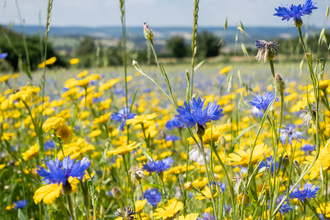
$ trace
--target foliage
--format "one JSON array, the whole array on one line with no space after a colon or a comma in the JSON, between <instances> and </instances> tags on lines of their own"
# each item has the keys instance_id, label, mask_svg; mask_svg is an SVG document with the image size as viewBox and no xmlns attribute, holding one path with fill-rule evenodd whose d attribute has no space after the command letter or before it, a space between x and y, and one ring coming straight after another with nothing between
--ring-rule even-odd
<instances>
[{"instance_id":1,"label":"foliage","mask_svg":"<svg viewBox=\"0 0 330 220\"><path fill-rule=\"evenodd\" d=\"M178 58L182 58L186 56L187 54L187 49L186 47L184 38L181 36L174 36L167 40L167 47L171 50L172 54L173 57Z\"/></svg>"}]
</instances>

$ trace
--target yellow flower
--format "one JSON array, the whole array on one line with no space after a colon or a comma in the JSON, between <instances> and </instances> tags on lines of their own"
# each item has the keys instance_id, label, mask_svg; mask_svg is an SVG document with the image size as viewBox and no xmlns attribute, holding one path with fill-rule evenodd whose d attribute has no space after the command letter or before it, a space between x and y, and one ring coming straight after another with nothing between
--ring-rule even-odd
<instances>
[{"instance_id":1,"label":"yellow flower","mask_svg":"<svg viewBox=\"0 0 330 220\"><path fill-rule=\"evenodd\" d=\"M80 181L75 177L74 178L70 176L68 179L69 184L70 182L71 188L71 192L74 193L78 190L78 185Z\"/></svg>"},{"instance_id":2,"label":"yellow flower","mask_svg":"<svg viewBox=\"0 0 330 220\"><path fill-rule=\"evenodd\" d=\"M142 115L136 116L132 119L129 119L125 122L128 124L133 124L131 125L139 124L143 124L157 117L156 113L152 113L154 114Z\"/></svg>"},{"instance_id":3,"label":"yellow flower","mask_svg":"<svg viewBox=\"0 0 330 220\"><path fill-rule=\"evenodd\" d=\"M156 209L156 213L151 214L151 216L155 216L155 219L159 219L161 218L165 220L165 219L169 219L173 218L176 214L178 212L183 208L183 203L178 201L174 199L170 199L172 200L169 200L167 205L164 206L164 208L158 208Z\"/></svg>"},{"instance_id":4,"label":"yellow flower","mask_svg":"<svg viewBox=\"0 0 330 220\"><path fill-rule=\"evenodd\" d=\"M7 75L6 75L0 78L0 82L7 82L9 79L11 75L9 74Z\"/></svg>"},{"instance_id":5,"label":"yellow flower","mask_svg":"<svg viewBox=\"0 0 330 220\"><path fill-rule=\"evenodd\" d=\"M87 152L91 151L95 149L94 145L89 144L88 142L81 138L80 138L75 141L70 143L71 144L65 144L63 147L63 151L66 158L69 154L71 159L74 159L81 155L83 155ZM59 151L57 157L58 155L58 159L61 160L64 158L63 153L62 151Z\"/></svg>"},{"instance_id":6,"label":"yellow flower","mask_svg":"<svg viewBox=\"0 0 330 220\"><path fill-rule=\"evenodd\" d=\"M192 182L192 185L196 188L202 188L207 185L208 181L206 177L203 178L203 180L200 176L199 178Z\"/></svg>"},{"instance_id":7,"label":"yellow flower","mask_svg":"<svg viewBox=\"0 0 330 220\"><path fill-rule=\"evenodd\" d=\"M74 58L70 60L70 64L73 65L74 65L78 63L79 63L79 59L78 58Z\"/></svg>"},{"instance_id":8,"label":"yellow flower","mask_svg":"<svg viewBox=\"0 0 330 220\"><path fill-rule=\"evenodd\" d=\"M102 132L102 131L98 129L99 130L95 130L93 131L89 134L89 138L90 136L91 138L99 136Z\"/></svg>"},{"instance_id":9,"label":"yellow flower","mask_svg":"<svg viewBox=\"0 0 330 220\"><path fill-rule=\"evenodd\" d=\"M147 200L145 199L143 200L139 200L135 202L135 212L139 213L140 212L142 211L147 202Z\"/></svg>"},{"instance_id":10,"label":"yellow flower","mask_svg":"<svg viewBox=\"0 0 330 220\"><path fill-rule=\"evenodd\" d=\"M249 163L251 154L250 151L250 149L248 149L246 153L242 150L238 150L238 152L229 154L229 158L227 158L227 160L231 161L235 161L230 164L237 165L242 165L243 167L247 167ZM252 165L256 164L262 155L265 153L266 149L266 145L262 144L258 144L260 145L255 146L255 148L252 155L251 161Z\"/></svg>"},{"instance_id":11,"label":"yellow flower","mask_svg":"<svg viewBox=\"0 0 330 220\"><path fill-rule=\"evenodd\" d=\"M22 154L24 161L26 161L32 159L34 156L35 155L39 152L39 147L37 143L35 144L29 148L26 152L22 153Z\"/></svg>"},{"instance_id":12,"label":"yellow flower","mask_svg":"<svg viewBox=\"0 0 330 220\"><path fill-rule=\"evenodd\" d=\"M64 143L67 143L71 141L73 137L73 133L70 127L68 127L64 125L64 126L59 127L57 131L56 130L56 135L61 138Z\"/></svg>"},{"instance_id":13,"label":"yellow flower","mask_svg":"<svg viewBox=\"0 0 330 220\"><path fill-rule=\"evenodd\" d=\"M37 204L43 200L44 203L47 204L52 205L56 198L57 198L61 195L62 185L62 183L59 184L55 183L57 184L52 184L43 186L41 187L35 192L33 197L35 204Z\"/></svg>"},{"instance_id":14,"label":"yellow flower","mask_svg":"<svg viewBox=\"0 0 330 220\"><path fill-rule=\"evenodd\" d=\"M93 124L99 124L97 123L104 124L102 123L106 124L111 114L112 113L110 113L100 116L100 118L96 118L93 122Z\"/></svg>"},{"instance_id":15,"label":"yellow flower","mask_svg":"<svg viewBox=\"0 0 330 220\"><path fill-rule=\"evenodd\" d=\"M216 142L224 131L228 128L229 128L229 125L225 124L222 124L224 125L208 128L205 132L205 133L203 137L203 143L206 144L210 144L211 142L211 135L212 137L212 141L215 142Z\"/></svg>"},{"instance_id":16,"label":"yellow flower","mask_svg":"<svg viewBox=\"0 0 330 220\"><path fill-rule=\"evenodd\" d=\"M57 129L62 126L65 125L64 119L60 117L50 117L52 118L48 118L44 123L42 127L45 132L47 132L52 129L56 130Z\"/></svg>"},{"instance_id":17,"label":"yellow flower","mask_svg":"<svg viewBox=\"0 0 330 220\"><path fill-rule=\"evenodd\" d=\"M12 204L8 206L7 205L6 210L10 210L14 209L15 205L16 204Z\"/></svg>"},{"instance_id":18,"label":"yellow flower","mask_svg":"<svg viewBox=\"0 0 330 220\"><path fill-rule=\"evenodd\" d=\"M139 145L135 143L137 142L133 142L132 144L126 146L118 147L117 149L113 150L107 151L107 157L108 157L112 155L124 155L128 153L139 146Z\"/></svg>"},{"instance_id":19,"label":"yellow flower","mask_svg":"<svg viewBox=\"0 0 330 220\"><path fill-rule=\"evenodd\" d=\"M199 214L197 213L190 213L192 214L188 214L188 215L184 217L185 216L180 216L175 220L196 220Z\"/></svg>"},{"instance_id":20,"label":"yellow flower","mask_svg":"<svg viewBox=\"0 0 330 220\"><path fill-rule=\"evenodd\" d=\"M0 164L0 170L2 170L6 165L7 164Z\"/></svg>"},{"instance_id":21,"label":"yellow flower","mask_svg":"<svg viewBox=\"0 0 330 220\"><path fill-rule=\"evenodd\" d=\"M210 189L209 187L205 187L203 191L202 192L203 195L197 195L195 198L198 200L205 200L203 199L208 198L210 201L211 199L212 194ZM217 191L213 196L214 199L218 194Z\"/></svg>"},{"instance_id":22,"label":"yellow flower","mask_svg":"<svg viewBox=\"0 0 330 220\"><path fill-rule=\"evenodd\" d=\"M79 78L84 78L88 73L88 71L86 70L80 73L75 77Z\"/></svg>"},{"instance_id":23,"label":"yellow flower","mask_svg":"<svg viewBox=\"0 0 330 220\"><path fill-rule=\"evenodd\" d=\"M225 67L219 71L219 74L224 74L230 71L232 67L230 66L226 66L228 67Z\"/></svg>"},{"instance_id":24,"label":"yellow flower","mask_svg":"<svg viewBox=\"0 0 330 220\"><path fill-rule=\"evenodd\" d=\"M46 60L46 61L39 64L38 63L38 68L42 68L46 66L44 65L51 65L55 63L57 59L56 57L52 57Z\"/></svg>"},{"instance_id":25,"label":"yellow flower","mask_svg":"<svg viewBox=\"0 0 330 220\"><path fill-rule=\"evenodd\" d=\"M119 82L120 80L118 77L117 79L113 79L109 80L105 83L100 86L99 89L101 91L102 91L112 88L115 84Z\"/></svg>"}]
</instances>

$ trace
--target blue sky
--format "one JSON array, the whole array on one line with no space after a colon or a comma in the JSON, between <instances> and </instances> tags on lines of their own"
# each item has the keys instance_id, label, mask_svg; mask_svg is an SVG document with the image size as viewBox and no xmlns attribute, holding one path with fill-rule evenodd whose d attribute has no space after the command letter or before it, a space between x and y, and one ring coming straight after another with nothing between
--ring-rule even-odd
<instances>
[{"instance_id":1,"label":"blue sky","mask_svg":"<svg viewBox=\"0 0 330 220\"><path fill-rule=\"evenodd\" d=\"M272 15L276 12L274 8L288 3L297 4L303 4L305 0L200 0L199 21L199 26L223 26L226 17L228 17L228 26L234 26L240 19L245 26L289 26L293 25L293 21L281 21L281 19ZM109 26L121 26L120 19L119 0L54 0L51 21L51 25L56 26L86 26L90 27ZM192 26L194 0L126 0L126 18L127 26L142 26L146 20L150 26ZM38 25L39 21L39 10L41 13L42 25L45 25L46 17L47 0L17 0L21 13L26 25ZM18 14L14 0L0 0L0 24L7 24L11 22L19 24ZM330 0L316 0L318 9L313 11L312 15L303 19L304 23L308 23L319 27L323 26L324 22L327 4L330 4Z\"/></svg>"}]
</instances>

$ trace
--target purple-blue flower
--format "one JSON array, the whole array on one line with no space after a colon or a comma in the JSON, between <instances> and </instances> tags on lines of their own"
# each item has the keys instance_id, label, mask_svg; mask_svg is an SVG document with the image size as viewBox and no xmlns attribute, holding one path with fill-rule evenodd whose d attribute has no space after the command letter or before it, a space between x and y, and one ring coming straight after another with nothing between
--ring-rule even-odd
<instances>
[{"instance_id":1,"label":"purple-blue flower","mask_svg":"<svg viewBox=\"0 0 330 220\"><path fill-rule=\"evenodd\" d=\"M53 141L47 141L44 143L44 147L45 151L47 151L51 149L55 149L55 142Z\"/></svg>"},{"instance_id":2,"label":"purple-blue flower","mask_svg":"<svg viewBox=\"0 0 330 220\"><path fill-rule=\"evenodd\" d=\"M210 213L204 212L202 216L202 218L197 218L197 220L215 220L215 216L211 216L211 214Z\"/></svg>"},{"instance_id":3,"label":"purple-blue flower","mask_svg":"<svg viewBox=\"0 0 330 220\"><path fill-rule=\"evenodd\" d=\"M292 17L294 21L295 20L301 20L301 16L307 15L311 14L313 9L317 9L317 7L313 6L317 3L310 0L306 0L304 5L302 7L300 3L298 6L292 4L290 5L280 7L279 6L277 10L276 8L274 9L278 12L273 15L275 16L282 17L282 20L286 20L289 21Z\"/></svg>"},{"instance_id":4,"label":"purple-blue flower","mask_svg":"<svg viewBox=\"0 0 330 220\"><path fill-rule=\"evenodd\" d=\"M315 150L317 148L315 146L308 144L304 144L304 145L302 148L301 146L301 150L307 153L309 153Z\"/></svg>"},{"instance_id":5,"label":"purple-blue flower","mask_svg":"<svg viewBox=\"0 0 330 220\"><path fill-rule=\"evenodd\" d=\"M13 203L14 205L14 209L20 209L26 207L27 203L28 205L28 200L21 200L17 201Z\"/></svg>"},{"instance_id":6,"label":"purple-blue flower","mask_svg":"<svg viewBox=\"0 0 330 220\"><path fill-rule=\"evenodd\" d=\"M302 135L305 133L303 132L295 131L296 126L292 124L290 124L286 126L285 129L281 129L281 132L280 139L282 143L282 145L285 145L287 138L289 144L292 145L292 141L293 139L299 142L301 141Z\"/></svg>"},{"instance_id":7,"label":"purple-blue flower","mask_svg":"<svg viewBox=\"0 0 330 220\"><path fill-rule=\"evenodd\" d=\"M170 165L175 161L170 157L168 157L164 159L159 161L149 161L145 164L143 164L143 170L144 170L150 173L156 172L158 173L163 172L172 166Z\"/></svg>"},{"instance_id":8,"label":"purple-blue flower","mask_svg":"<svg viewBox=\"0 0 330 220\"><path fill-rule=\"evenodd\" d=\"M120 122L121 122L121 124L118 128L119 131L123 131L126 123L126 119L130 119L134 118L136 114L134 113L130 113L130 112L129 108L124 107L119 110L119 111L112 114L111 115L112 120L114 120Z\"/></svg>"},{"instance_id":9,"label":"purple-blue flower","mask_svg":"<svg viewBox=\"0 0 330 220\"><path fill-rule=\"evenodd\" d=\"M220 105L217 105L216 102L210 103L206 106L204 110L203 110L205 99L202 101L200 97L196 100L194 97L191 103L184 103L184 107L180 106L178 110L177 108L178 115L175 115L179 121L186 125L184 126L187 127L194 127L197 123L199 127L203 127L207 125L205 124L213 120L215 121L220 119L224 114L220 114L224 111L220 109Z\"/></svg>"},{"instance_id":10,"label":"purple-blue flower","mask_svg":"<svg viewBox=\"0 0 330 220\"><path fill-rule=\"evenodd\" d=\"M180 122L177 118L174 117L173 119L166 122L165 126L167 130L171 130L175 128L183 128L184 126L184 124Z\"/></svg>"},{"instance_id":11,"label":"purple-blue flower","mask_svg":"<svg viewBox=\"0 0 330 220\"><path fill-rule=\"evenodd\" d=\"M144 195L144 199L147 199L147 203L150 205L157 207L159 202L161 201L161 194L158 189L152 188L153 189L149 189L145 191Z\"/></svg>"},{"instance_id":12,"label":"purple-blue flower","mask_svg":"<svg viewBox=\"0 0 330 220\"><path fill-rule=\"evenodd\" d=\"M297 198L300 202L304 202L308 199L311 199L316 197L317 193L318 190L320 189L319 186L315 186L314 184L310 183L306 183L304 186L304 187L301 191L298 187L294 189L290 195L290 198L293 199Z\"/></svg>"},{"instance_id":13,"label":"purple-blue flower","mask_svg":"<svg viewBox=\"0 0 330 220\"><path fill-rule=\"evenodd\" d=\"M181 139L177 136L173 135L166 135L165 139L166 143L168 141L172 141L173 142Z\"/></svg>"},{"instance_id":14,"label":"purple-blue flower","mask_svg":"<svg viewBox=\"0 0 330 220\"><path fill-rule=\"evenodd\" d=\"M260 110L266 111L269 105L275 98L275 93L266 92L261 96L262 95L257 95L253 97L253 98L250 102L251 105L254 106ZM275 102L278 101L278 98L276 98Z\"/></svg>"},{"instance_id":15,"label":"purple-blue flower","mask_svg":"<svg viewBox=\"0 0 330 220\"><path fill-rule=\"evenodd\" d=\"M8 55L8 53L1 53L0 55L0 59L5 59Z\"/></svg>"},{"instance_id":16,"label":"purple-blue flower","mask_svg":"<svg viewBox=\"0 0 330 220\"><path fill-rule=\"evenodd\" d=\"M264 161L262 161L259 167L259 170L265 167L268 167L266 168L270 169L272 175L273 174L275 166L274 167L274 162L272 156L271 156L266 158L266 162ZM276 161L276 170L278 170L278 161Z\"/></svg>"},{"instance_id":17,"label":"purple-blue flower","mask_svg":"<svg viewBox=\"0 0 330 220\"><path fill-rule=\"evenodd\" d=\"M46 170L45 168L38 166L37 174L43 177L42 181L45 181L45 183L50 184L54 184L54 183L66 185L67 181L70 176L74 178L75 177L80 180L82 180L85 174L85 171L90 167L91 163L88 159L89 158L83 158L82 160L75 163L75 159L70 160L70 156L69 155L66 159L65 157L61 163L58 158L55 161L51 160L45 163L49 170Z\"/></svg>"}]
</instances>

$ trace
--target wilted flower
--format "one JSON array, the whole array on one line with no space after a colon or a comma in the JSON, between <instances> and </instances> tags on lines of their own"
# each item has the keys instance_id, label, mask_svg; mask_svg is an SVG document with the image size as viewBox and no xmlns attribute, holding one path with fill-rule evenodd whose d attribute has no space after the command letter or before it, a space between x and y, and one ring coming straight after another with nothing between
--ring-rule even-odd
<instances>
[{"instance_id":1,"label":"wilted flower","mask_svg":"<svg viewBox=\"0 0 330 220\"><path fill-rule=\"evenodd\" d=\"M256 56L254 57L259 61L264 60L265 63L268 60L273 60L273 59L275 56L277 51L276 46L280 46L275 42L268 42L264 40L256 40L255 46L258 48L258 52Z\"/></svg>"},{"instance_id":2,"label":"wilted flower","mask_svg":"<svg viewBox=\"0 0 330 220\"><path fill-rule=\"evenodd\" d=\"M308 105L301 111L303 114L302 118L303 122L303 123L305 126L309 126L313 117L316 117L316 108L315 104L311 104L310 107L310 109Z\"/></svg>"},{"instance_id":3,"label":"wilted flower","mask_svg":"<svg viewBox=\"0 0 330 220\"><path fill-rule=\"evenodd\" d=\"M132 166L128 172L131 173L131 180L133 183L137 183L135 182L142 180L140 179L145 179L146 177L143 171L142 167L136 166Z\"/></svg>"},{"instance_id":4,"label":"wilted flower","mask_svg":"<svg viewBox=\"0 0 330 220\"><path fill-rule=\"evenodd\" d=\"M115 214L120 217L122 217L123 220L133 220L135 219L134 214L135 216L135 212L134 212L131 207L127 207L126 209L124 206L123 211L122 213L122 210L119 208L118 208Z\"/></svg>"},{"instance_id":5,"label":"wilted flower","mask_svg":"<svg viewBox=\"0 0 330 220\"><path fill-rule=\"evenodd\" d=\"M195 161L199 164L201 165L205 165L203 156L198 147L196 146L197 145L193 146L191 150L189 152L189 159L193 161ZM204 149L204 150L207 162L208 161L210 161L210 150L207 150L206 146Z\"/></svg>"}]
</instances>

